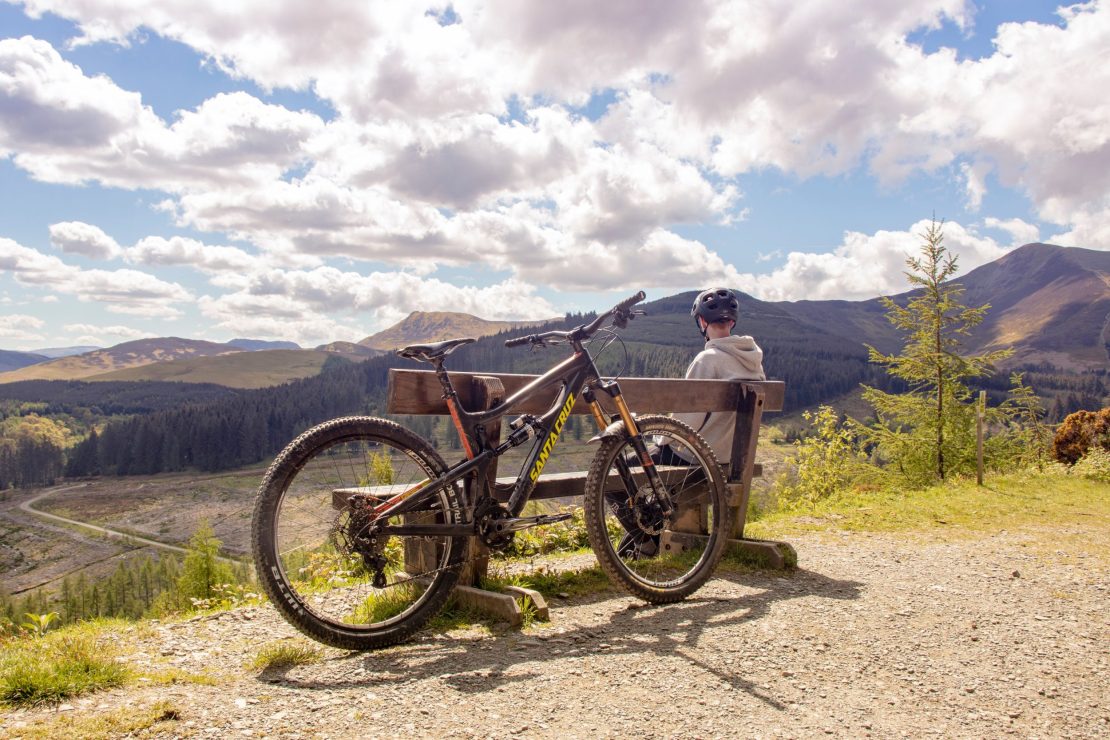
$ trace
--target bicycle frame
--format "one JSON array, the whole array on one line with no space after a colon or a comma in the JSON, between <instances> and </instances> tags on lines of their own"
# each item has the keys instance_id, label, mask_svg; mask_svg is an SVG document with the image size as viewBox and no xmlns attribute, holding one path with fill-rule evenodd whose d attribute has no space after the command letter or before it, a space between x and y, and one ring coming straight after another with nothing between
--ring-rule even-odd
<instances>
[{"instance_id":1,"label":"bicycle frame","mask_svg":"<svg viewBox=\"0 0 1110 740\"><path fill-rule=\"evenodd\" d=\"M396 495L374 509L378 518L389 518L417 510L442 488L474 474L478 492L469 508L490 495L487 472L491 461L526 440L515 441L513 434L496 447L491 448L484 425L507 415L513 407L557 385L561 387L552 406L533 423L535 427L544 431L538 434L514 487L506 507L512 516L518 516L526 503L546 462L559 438L563 425L579 395L590 407L593 417L603 431L610 423L596 397L595 390L600 390L612 398L654 485L663 488L616 381L603 382L590 353L577 341L572 341L574 354L556 365L491 409L473 412L463 409L442 361L436 363L435 371L444 389L444 398L468 458L451 467L439 477ZM382 534L463 536L475 534L475 521L457 524L415 524L385 525L379 530Z\"/></svg>"}]
</instances>

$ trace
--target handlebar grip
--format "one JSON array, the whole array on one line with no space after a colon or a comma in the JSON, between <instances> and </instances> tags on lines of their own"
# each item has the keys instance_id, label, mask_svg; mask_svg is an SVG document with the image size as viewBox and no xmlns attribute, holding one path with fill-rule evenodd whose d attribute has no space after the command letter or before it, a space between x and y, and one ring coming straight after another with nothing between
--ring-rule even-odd
<instances>
[{"instance_id":1,"label":"handlebar grip","mask_svg":"<svg viewBox=\"0 0 1110 740\"><path fill-rule=\"evenodd\" d=\"M505 340L504 346L508 348L510 347L514 347L532 343L535 335L528 335L526 336L513 338Z\"/></svg>"},{"instance_id":2,"label":"handlebar grip","mask_svg":"<svg viewBox=\"0 0 1110 740\"><path fill-rule=\"evenodd\" d=\"M619 303L615 306L615 310L622 311L626 311L634 305L644 300L646 296L645 291L640 291Z\"/></svg>"}]
</instances>

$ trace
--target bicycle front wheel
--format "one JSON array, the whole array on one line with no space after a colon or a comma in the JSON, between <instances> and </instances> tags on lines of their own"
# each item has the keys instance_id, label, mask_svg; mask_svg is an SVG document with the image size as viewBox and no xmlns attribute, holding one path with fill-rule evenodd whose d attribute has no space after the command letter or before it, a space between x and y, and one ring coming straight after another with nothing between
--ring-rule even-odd
<instances>
[{"instance_id":1,"label":"bicycle front wheel","mask_svg":"<svg viewBox=\"0 0 1110 740\"><path fill-rule=\"evenodd\" d=\"M445 471L445 462L425 440L391 421L369 417L348 417L325 422L303 433L280 453L266 474L257 495L252 528L253 553L259 580L274 605L291 624L319 642L345 649L372 649L400 642L424 625L444 604L457 580L466 538L459 536L374 536L370 524L377 521L372 509L398 494L413 490ZM453 486L442 489L418 510L390 520L390 524L458 523L464 519L459 490Z\"/></svg>"},{"instance_id":2,"label":"bicycle front wheel","mask_svg":"<svg viewBox=\"0 0 1110 740\"><path fill-rule=\"evenodd\" d=\"M647 473L629 438L624 433L604 440L589 470L584 493L584 506L588 537L601 566L610 578L632 593L654 604L678 601L693 593L711 576L725 549L729 521L725 483L717 459L708 444L690 427L670 417L653 415L637 418L637 424L675 509L670 516L665 516L654 495Z\"/></svg>"}]
</instances>

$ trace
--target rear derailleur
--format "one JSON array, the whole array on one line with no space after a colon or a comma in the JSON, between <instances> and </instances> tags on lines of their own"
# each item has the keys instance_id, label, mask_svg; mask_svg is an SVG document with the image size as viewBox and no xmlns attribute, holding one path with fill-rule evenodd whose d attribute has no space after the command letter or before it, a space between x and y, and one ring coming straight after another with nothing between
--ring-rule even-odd
<instances>
[{"instance_id":1,"label":"rear derailleur","mask_svg":"<svg viewBox=\"0 0 1110 740\"><path fill-rule=\"evenodd\" d=\"M375 519L374 508L380 502L372 496L354 494L348 500L348 517L346 523L337 522L336 539L341 551L360 556L365 569L372 574L372 585L380 590L388 584L385 571L388 564L384 551L389 538L378 533L374 523Z\"/></svg>"}]
</instances>

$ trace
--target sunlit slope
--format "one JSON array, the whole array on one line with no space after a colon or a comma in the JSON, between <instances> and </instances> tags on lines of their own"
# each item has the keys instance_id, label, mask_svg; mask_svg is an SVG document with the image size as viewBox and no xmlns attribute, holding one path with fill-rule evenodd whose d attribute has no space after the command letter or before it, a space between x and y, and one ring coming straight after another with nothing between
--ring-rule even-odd
<instances>
[{"instance_id":1,"label":"sunlit slope","mask_svg":"<svg viewBox=\"0 0 1110 740\"><path fill-rule=\"evenodd\" d=\"M65 380L84 379L92 376L149 364L190 358L211 356L241 351L226 344L172 337L137 340L120 344L109 348L43 362L0 375L0 383L37 379L52 380Z\"/></svg>"},{"instance_id":2,"label":"sunlit slope","mask_svg":"<svg viewBox=\"0 0 1110 740\"><path fill-rule=\"evenodd\" d=\"M332 353L310 350L266 350L186 359L157 363L116 371L84 378L88 381L172 381L194 383L211 383L236 388L262 388L317 375Z\"/></svg>"},{"instance_id":3,"label":"sunlit slope","mask_svg":"<svg viewBox=\"0 0 1110 740\"><path fill-rule=\"evenodd\" d=\"M455 312L425 312L415 311L400 322L382 331L362 339L359 344L379 350L390 350L416 343L429 343L457 337L479 337L491 335L505 330L535 326L549 321L490 321L467 314Z\"/></svg>"}]
</instances>

